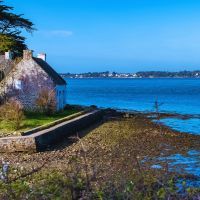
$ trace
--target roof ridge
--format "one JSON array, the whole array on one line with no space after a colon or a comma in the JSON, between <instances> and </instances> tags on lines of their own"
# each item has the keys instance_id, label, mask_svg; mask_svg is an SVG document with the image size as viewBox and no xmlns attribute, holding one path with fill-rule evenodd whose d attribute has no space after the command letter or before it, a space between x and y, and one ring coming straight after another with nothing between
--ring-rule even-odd
<instances>
[{"instance_id":1,"label":"roof ridge","mask_svg":"<svg viewBox=\"0 0 200 200\"><path fill-rule=\"evenodd\" d=\"M51 67L48 63L40 58L33 57L32 59L48 74L52 79L55 84L60 85L65 85L67 84L65 80Z\"/></svg>"}]
</instances>

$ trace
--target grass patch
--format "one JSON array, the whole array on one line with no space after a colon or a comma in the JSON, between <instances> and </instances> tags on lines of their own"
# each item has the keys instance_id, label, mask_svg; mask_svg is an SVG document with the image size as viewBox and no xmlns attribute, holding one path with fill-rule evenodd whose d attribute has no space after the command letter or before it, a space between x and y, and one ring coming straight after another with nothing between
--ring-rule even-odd
<instances>
[{"instance_id":1,"label":"grass patch","mask_svg":"<svg viewBox=\"0 0 200 200\"><path fill-rule=\"evenodd\" d=\"M49 123L54 121L71 115L76 113L80 111L81 110L73 109L69 109L67 110L61 111L53 114L49 116L43 113L33 112L25 112L25 117L21 124L20 129L16 131L16 132L20 133L20 132L29 130ZM4 136L7 134L11 132L15 132L14 126L10 123L5 121L1 121L0 124L0 134L3 134Z\"/></svg>"}]
</instances>

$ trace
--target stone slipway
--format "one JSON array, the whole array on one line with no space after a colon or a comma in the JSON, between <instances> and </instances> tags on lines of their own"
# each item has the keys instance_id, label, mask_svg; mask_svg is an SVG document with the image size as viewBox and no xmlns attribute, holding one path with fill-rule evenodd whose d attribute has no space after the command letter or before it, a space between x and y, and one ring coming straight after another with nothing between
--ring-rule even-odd
<instances>
[{"instance_id":1,"label":"stone slipway","mask_svg":"<svg viewBox=\"0 0 200 200\"><path fill-rule=\"evenodd\" d=\"M77 117L68 121L64 122L61 123L54 126L41 131L39 131L30 135L24 136L10 137L0 138L0 152L36 152L45 149L51 145L61 142L63 139L68 137L84 129L85 129L103 119L103 114L101 110L95 110Z\"/></svg>"}]
</instances>

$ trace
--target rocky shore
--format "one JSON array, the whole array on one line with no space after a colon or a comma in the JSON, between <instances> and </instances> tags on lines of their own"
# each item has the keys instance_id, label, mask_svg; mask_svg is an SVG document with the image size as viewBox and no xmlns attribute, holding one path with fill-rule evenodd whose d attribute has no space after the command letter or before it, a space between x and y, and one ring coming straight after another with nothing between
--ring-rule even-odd
<instances>
[{"instance_id":1,"label":"rocky shore","mask_svg":"<svg viewBox=\"0 0 200 200\"><path fill-rule=\"evenodd\" d=\"M105 112L104 121L89 129L82 132L78 133L69 139L66 139L63 143L53 147L50 147L47 151L33 154L24 153L2 154L0 156L4 162L9 162L9 165L20 171L21 176L30 178L32 172L41 174L46 172L50 173L55 172L64 173L68 170L82 166L83 169L86 165L89 174L95 175L94 185L102 186L106 183L133 180L137 177L136 174L148 174L159 179L163 177L166 173L171 176L192 177L193 179L197 178L184 172L184 167L180 165L178 166L181 173L175 173L176 170L170 170L168 166L169 161L158 158L165 158L171 155L179 154L184 155L191 150L200 151L200 136L193 135L177 132L157 123L153 122L146 114L138 113L128 113L118 112L110 109L103 111ZM18 177L14 174L9 176L15 180ZM153 166L159 166L156 170ZM32 176L32 182L34 179Z\"/></svg>"}]
</instances>

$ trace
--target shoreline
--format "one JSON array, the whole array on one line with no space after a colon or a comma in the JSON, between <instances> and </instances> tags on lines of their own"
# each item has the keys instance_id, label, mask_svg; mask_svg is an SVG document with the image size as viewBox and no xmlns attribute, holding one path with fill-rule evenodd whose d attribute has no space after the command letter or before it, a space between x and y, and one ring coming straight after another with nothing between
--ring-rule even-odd
<instances>
[{"instance_id":1,"label":"shoreline","mask_svg":"<svg viewBox=\"0 0 200 200\"><path fill-rule=\"evenodd\" d=\"M36 153L0 153L2 161L9 162L13 169L18 167L23 169L21 173L29 174L34 169L39 169L33 175L27 176L26 181L31 181L32 184L37 181L36 176L44 177L44 174L66 174L70 167L74 170L78 167L84 167L86 158L89 169L95 169L95 179L94 183L95 187L103 187L110 182L121 185L120 181L133 181L137 184L137 177L141 177L141 174L149 180L161 180L165 177L178 179L189 180L194 184L199 177L194 174L188 173L184 162L173 165L173 161L169 156L178 155L186 156L191 151L200 152L200 136L187 134L172 130L167 127L154 122L145 115L136 113L124 113L111 109L104 109L104 120L92 127L84 131L78 133L78 140L76 135L63 141L63 142L51 147L47 151ZM189 167L195 169L194 162L189 162ZM156 166L160 168L154 168ZM15 176L15 173L11 176Z\"/></svg>"},{"instance_id":2,"label":"shoreline","mask_svg":"<svg viewBox=\"0 0 200 200\"><path fill-rule=\"evenodd\" d=\"M109 78L103 77L69 77L61 76L65 79L200 79L200 77L107 77Z\"/></svg>"},{"instance_id":3,"label":"shoreline","mask_svg":"<svg viewBox=\"0 0 200 200\"><path fill-rule=\"evenodd\" d=\"M166 119L170 119L185 120L196 119L200 119L200 114L182 114L174 112L164 112L162 111L158 113L154 111L141 111L125 109L111 108L103 107L99 107L95 105L88 106L80 105L73 105L71 106L86 108L90 107L94 107L98 109L105 110L114 110L117 112L127 114L140 114L145 116L153 121L154 120L156 120L158 123L160 121L160 123L160 124L169 128L173 130L174 131L176 131L188 134L197 135L199 135L195 133L191 133L190 131L180 131L175 128L174 128L171 126L166 125L164 122L161 122L160 120ZM199 133L200 136L200 131Z\"/></svg>"}]
</instances>

